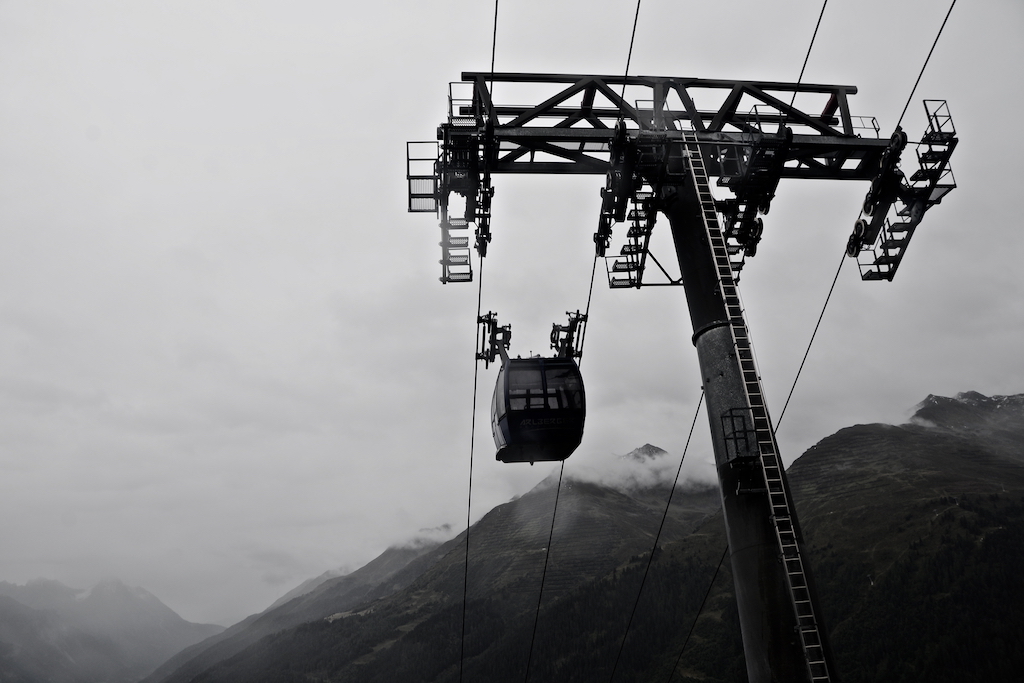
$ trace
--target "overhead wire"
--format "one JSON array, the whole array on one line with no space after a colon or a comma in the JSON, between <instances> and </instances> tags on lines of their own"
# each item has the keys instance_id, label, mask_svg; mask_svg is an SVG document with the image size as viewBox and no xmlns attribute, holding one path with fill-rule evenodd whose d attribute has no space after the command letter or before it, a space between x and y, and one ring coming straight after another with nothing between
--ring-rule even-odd
<instances>
[{"instance_id":1,"label":"overhead wire","mask_svg":"<svg viewBox=\"0 0 1024 683\"><path fill-rule=\"evenodd\" d=\"M704 391L702 390L694 415L686 442L668 498L641 581L640 586L616 655L609 679L609 683L613 681L623 650L627 636L632 625L643 590L651 568L665 524L667 517L679 479L684 461L691 441L704 397Z\"/></svg>"},{"instance_id":2,"label":"overhead wire","mask_svg":"<svg viewBox=\"0 0 1024 683\"><path fill-rule=\"evenodd\" d=\"M655 537L652 549L649 555L637 594L613 664L609 679L609 683L613 681L630 630L651 568L671 505L685 459L705 395L702 389L691 425L690 429L677 472L671 488L664 512ZM626 68L624 73L622 90L620 97L624 99L626 85L638 20L640 7L642 0L638 0L634 20ZM715 573L716 577L725 555L720 562ZM698 616L703 608L703 601L696 615Z\"/></svg>"},{"instance_id":3,"label":"overhead wire","mask_svg":"<svg viewBox=\"0 0 1024 683\"><path fill-rule=\"evenodd\" d=\"M460 643L460 656L459 681L463 681L467 608L468 600L468 585L471 515L473 472L475 445L475 434L478 392L479 366L479 360L474 361L474 370L470 449L465 542L464 585L462 611L462 619ZM478 292L477 299L476 320L479 321L481 313L483 270L483 257L480 255L478 270ZM475 351L481 344L481 329L477 323Z\"/></svg>"},{"instance_id":4,"label":"overhead wire","mask_svg":"<svg viewBox=\"0 0 1024 683\"><path fill-rule=\"evenodd\" d=\"M773 433L777 430L783 418L792 396L813 343L841 271L845 263L846 257L846 252L844 247L843 257L840 263L829 291L797 372L791 385L786 401L780 414L773 427ZM804 59L797 82L797 85L801 83L815 42L828 1L824 1ZM796 92L794 92L791 105L795 102Z\"/></svg>"},{"instance_id":5,"label":"overhead wire","mask_svg":"<svg viewBox=\"0 0 1024 683\"><path fill-rule=\"evenodd\" d=\"M541 583L533 627L525 674L525 681L529 681L530 675L530 670L535 643L543 594L543 589L550 555L550 551L552 543L561 484L564 472L565 461L562 459L560 467L559 476L555 491L555 498L548 540L545 550L545 558L542 573Z\"/></svg>"},{"instance_id":6,"label":"overhead wire","mask_svg":"<svg viewBox=\"0 0 1024 683\"><path fill-rule=\"evenodd\" d=\"M956 3L956 0L952 0L951 4L933 42L933 43L926 57L906 103L896 126L899 127L907 111L934 50Z\"/></svg>"},{"instance_id":7,"label":"overhead wire","mask_svg":"<svg viewBox=\"0 0 1024 683\"><path fill-rule=\"evenodd\" d=\"M565 461L562 460L557 484L548 543L545 549L545 558L542 571L540 592L538 599L525 674L525 682L528 683L530 676L530 670L536 638L544 587L551 549L560 493L560 488L564 472ZM589 324L589 316L596 273L596 269L599 256L596 254L593 262L584 321L586 321L580 340L579 349L581 355ZM626 83L634 44L639 13L642 0L637 1L623 81L621 98L624 98ZM582 364L582 354L579 362Z\"/></svg>"},{"instance_id":8,"label":"overhead wire","mask_svg":"<svg viewBox=\"0 0 1024 683\"><path fill-rule=\"evenodd\" d=\"M636 7L627 57L620 98L624 100L625 89L633 50L640 8L642 0L638 0ZM600 256L595 254L592 270L585 314L589 323L589 313L595 278L597 264ZM585 340L587 327L584 327L580 343L581 351ZM620 109L620 119L622 118ZM582 365L582 356L580 362Z\"/></svg>"},{"instance_id":9,"label":"overhead wire","mask_svg":"<svg viewBox=\"0 0 1024 683\"><path fill-rule=\"evenodd\" d=\"M629 47L624 75L623 79L624 79L622 90L621 98L624 99L624 93L626 84L625 81L628 77L628 75L635 38L639 15L640 8L642 0L637 0L637 2Z\"/></svg>"},{"instance_id":10,"label":"overhead wire","mask_svg":"<svg viewBox=\"0 0 1024 683\"><path fill-rule=\"evenodd\" d=\"M673 484L662 520L642 579L640 587L616 656L609 681L613 681L628 633L631 627L636 611L657 547L668 512L683 463L681 458L679 469L676 476L676 480ZM669 675L670 682L679 663L691 636L722 565L728 553L728 545L726 545L704 597L696 613L690 628L681 648L675 664ZM801 68L797 83L801 83L814 44L829 0L824 0ZM684 457L689 445L704 396L703 390L700 398L684 451ZM796 93L794 91L790 106L795 102ZM829 298L835 286L835 279L829 293ZM824 314L824 307L818 322L819 326L821 318ZM814 335L812 335L811 343L813 343ZM798 380L800 372L796 373ZM817 325L814 333L817 334ZM837 270L836 281L839 274ZM809 354L810 343L807 351ZM804 364L801 363L801 371ZM841 261L840 270L843 265ZM826 298L826 308L828 303ZM804 361L807 354L805 352ZM791 389L790 396L793 394ZM796 381L794 380L794 389ZM781 414L779 420L781 423ZM785 410L784 406L783 415Z\"/></svg>"},{"instance_id":11,"label":"overhead wire","mask_svg":"<svg viewBox=\"0 0 1024 683\"><path fill-rule=\"evenodd\" d=\"M797 84L801 84L809 58L826 8L829 0L824 0L811 39L809 46L806 52L804 60L798 77ZM797 93L794 91L790 105L792 108Z\"/></svg>"},{"instance_id":12,"label":"overhead wire","mask_svg":"<svg viewBox=\"0 0 1024 683\"><path fill-rule=\"evenodd\" d=\"M788 394L786 401L778 419L773 427L776 431L781 423L805 364L838 280L840 273L847 258L846 252L844 247L843 255L804 354L801 362ZM895 128L899 128L912 100L920 81L956 3L956 0L952 1L922 66ZM808 47L808 57L811 51ZM824 4L821 12L824 13ZM812 47L814 41L812 36Z\"/></svg>"},{"instance_id":13,"label":"overhead wire","mask_svg":"<svg viewBox=\"0 0 1024 683\"><path fill-rule=\"evenodd\" d=\"M491 92L493 93L493 77L495 69L496 40L497 32L498 9L499 5L498 0L495 0L494 14L492 36L492 45L490 71L491 78L490 87Z\"/></svg>"},{"instance_id":14,"label":"overhead wire","mask_svg":"<svg viewBox=\"0 0 1024 683\"><path fill-rule=\"evenodd\" d=\"M463 681L465 654L465 645L468 597L468 585L473 472L479 372L479 360L476 356L476 349L480 348L482 331L479 322L482 309L483 253L478 253L478 286L475 322L474 370L469 467L465 543L464 577L461 632L460 639L459 682ZM493 23L490 72L492 77L491 87L493 90L493 78L495 63L498 10L499 0L495 0L495 7Z\"/></svg>"},{"instance_id":15,"label":"overhead wire","mask_svg":"<svg viewBox=\"0 0 1024 683\"><path fill-rule=\"evenodd\" d=\"M561 460L559 475L556 491L548 542L545 549L545 558L542 573L538 601L531 638L529 653L526 668L526 681L529 680L530 670L539 620L539 617L553 537L554 530L560 493L560 487L564 474L565 460ZM581 354L589 325L589 317L594 286L598 256L595 256L592 267L587 302L584 317L585 322L581 335L578 349ZM578 366L582 366L582 356L580 354Z\"/></svg>"},{"instance_id":16,"label":"overhead wire","mask_svg":"<svg viewBox=\"0 0 1024 683\"><path fill-rule=\"evenodd\" d=\"M841 271L847 257L845 249L843 255L811 336L783 408L774 426L774 431L780 426L791 399L797 383L799 379L833 293ZM904 117L911 103L928 64L957 1L952 1L938 30L935 38L927 54L896 125L897 130L901 125ZM680 662L686 643L685 641L678 658L670 673L667 683L671 683L672 678ZM801 71L801 80L810 54L810 46ZM728 551L728 546L719 564L719 568ZM822 15L827 4L826 0L822 8ZM814 35L816 36L818 28L816 25ZM811 47L815 41L812 35ZM819 16L818 25L821 21L821 16ZM688 633L686 641L691 637ZM714 577L717 577L717 569ZM694 631L692 626L690 632ZM710 585L708 591L710 594Z\"/></svg>"},{"instance_id":17,"label":"overhead wire","mask_svg":"<svg viewBox=\"0 0 1024 683\"><path fill-rule=\"evenodd\" d=\"M592 266L592 270L586 307L584 315L584 319L586 323L583 328L580 339L579 348L581 354L585 342L587 329L589 325L589 315L594 285L597 264L599 256L595 255ZM582 355L580 355L578 366L582 366Z\"/></svg>"},{"instance_id":18,"label":"overhead wire","mask_svg":"<svg viewBox=\"0 0 1024 683\"><path fill-rule=\"evenodd\" d=\"M845 263L848 256L845 249L838 267L815 326L796 374L779 417L775 422L774 430L777 430L780 426L793 394L797 383L799 379L818 331L836 285L841 271Z\"/></svg>"},{"instance_id":19,"label":"overhead wire","mask_svg":"<svg viewBox=\"0 0 1024 683\"><path fill-rule=\"evenodd\" d=\"M725 548L702 600L693 622L681 647L675 663L670 671L669 676L666 683L670 683L680 663L686 647L692 635L699 617L702 612L708 598L729 550L728 543Z\"/></svg>"}]
</instances>

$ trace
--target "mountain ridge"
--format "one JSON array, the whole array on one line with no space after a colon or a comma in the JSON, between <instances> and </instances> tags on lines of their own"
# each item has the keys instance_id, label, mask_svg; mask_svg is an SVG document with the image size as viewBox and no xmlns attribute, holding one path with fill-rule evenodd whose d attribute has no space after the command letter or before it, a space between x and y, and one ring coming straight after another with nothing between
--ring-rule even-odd
<instances>
[{"instance_id":1,"label":"mountain ridge","mask_svg":"<svg viewBox=\"0 0 1024 683\"><path fill-rule=\"evenodd\" d=\"M1024 596L1018 567L1024 562L1024 445L1024 396L995 401L967 392L956 398L929 397L905 425L854 425L821 440L798 459L789 470L792 490L803 525L808 554L821 594L820 606L835 647L837 667L847 683L887 680L1005 681L1024 665L1024 655L1004 645L1024 636L1024 617L1005 606ZM522 680L528 651L533 651L531 674L538 680L581 681L606 680L617 663L617 681L681 680L708 683L742 681L745 677L728 561L716 569L726 544L720 515L706 516L685 532L664 537L646 574L652 536L629 524L630 514L654 505L632 500L621 509L622 536L644 540L647 549L614 562L608 571L595 571L573 584L544 592L535 649L530 645L539 570L554 491L550 488L497 507L480 520L506 532L471 540L466 640L460 647L461 553L455 548L404 589L332 619L310 622L270 635L232 657L195 674L194 681L269 681L285 675L360 683L397 680L448 683L466 677L495 682ZM616 495L590 483L567 483L561 495L587 497L576 501L577 513L592 505L594 526L564 524L551 550L550 577L557 576L568 539L589 538L594 529L608 526L597 501L612 502ZM645 587L629 635L623 642L627 619L642 581ZM692 625L693 634L684 653L679 650ZM957 655L967 649L984 662Z\"/></svg>"},{"instance_id":2,"label":"mountain ridge","mask_svg":"<svg viewBox=\"0 0 1024 683\"><path fill-rule=\"evenodd\" d=\"M133 682L146 675L181 649L204 640L222 630L220 626L187 622L148 591L111 578L103 580L88 590L75 589L50 579L36 579L21 585L0 581L0 680L13 683L44 681L59 683L88 683L99 680Z\"/></svg>"},{"instance_id":3,"label":"mountain ridge","mask_svg":"<svg viewBox=\"0 0 1024 683\"><path fill-rule=\"evenodd\" d=\"M659 481L639 497L585 478L566 477L560 496L551 564L545 584L545 594L555 599L589 578L604 573L637 552L652 539L663 511L669 483ZM300 628L312 620L292 624L293 617L315 604L321 605L318 620L345 621L401 591L411 596L410 609L462 598L466 535L465 530L455 538L418 557L396 575L397 583L378 585L377 590L339 609L325 610L331 592L346 576L325 583L315 590L259 617L282 628L276 630L262 629L251 620L235 632L233 645L198 653L199 646L192 648L193 658L182 664L179 656L146 679L146 683L186 681L230 658L236 658L262 639L275 638L287 628ZM470 529L470 554L473 567L467 593L475 601L495 590L501 594L505 603L523 611L536 601L537 583L550 528L550 514L554 502L556 477L548 476L527 493L490 510ZM718 488L698 482L686 485L692 502L677 507L672 520L682 527L668 530L667 539L687 533L719 508ZM582 553L574 538L601 538L608 542L602 554ZM638 484L627 472L614 473L621 488L628 489ZM605 509L614 509L617 514L610 516ZM554 562L559 555L566 561Z\"/></svg>"},{"instance_id":4,"label":"mountain ridge","mask_svg":"<svg viewBox=\"0 0 1024 683\"><path fill-rule=\"evenodd\" d=\"M264 637L285 629L345 611L363 601L375 599L389 592L387 588L404 586L419 575L428 564L436 560L433 556L447 543L422 543L418 547L408 546L390 546L383 553L355 571L323 581L311 589L284 602L280 599L262 612L250 616L213 637L184 649L170 658L144 679L145 683L165 680L181 672L199 672L204 667L233 656Z\"/></svg>"}]
</instances>

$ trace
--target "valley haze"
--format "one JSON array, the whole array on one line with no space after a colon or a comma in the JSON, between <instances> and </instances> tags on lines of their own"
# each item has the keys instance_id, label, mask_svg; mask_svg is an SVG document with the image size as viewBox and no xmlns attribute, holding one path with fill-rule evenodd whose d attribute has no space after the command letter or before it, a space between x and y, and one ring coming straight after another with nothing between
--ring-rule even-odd
<instances>
[{"instance_id":1,"label":"valley haze","mask_svg":"<svg viewBox=\"0 0 1024 683\"><path fill-rule=\"evenodd\" d=\"M467 567L465 529L451 539L451 528L425 529L413 540L393 546L354 572L331 570L304 582L264 609L227 628L186 622L146 590L109 579L84 592L47 579L20 585L0 581L0 678L16 683L118 680L157 683L272 681L299 675L319 680L455 682L464 666L471 678L500 682L521 680L535 620L540 626L536 664L538 678L576 683L607 679L618 644L623 644L622 675L629 680L663 680L668 670L679 671L681 683L745 681L730 563L720 564L727 546L717 483L696 476L676 481L680 460L650 443L596 467L562 478L556 470L523 495L484 512L472 528ZM802 520L807 554L819 587L818 613L831 634L838 669L850 683L891 680L908 671L931 680L1006 681L1024 664L1024 653L1012 646L1024 630L1024 615L1014 607L1024 596L1024 581L1017 570L1024 558L1024 394L997 397L964 391L952 398L928 395L903 425L872 424L847 426L811 447L789 468L790 486ZM679 647L693 627L696 637L680 663ZM539 613L537 594L542 567L546 578ZM558 516L549 520L560 480ZM459 633L466 633L464 661L460 656Z\"/></svg>"}]
</instances>

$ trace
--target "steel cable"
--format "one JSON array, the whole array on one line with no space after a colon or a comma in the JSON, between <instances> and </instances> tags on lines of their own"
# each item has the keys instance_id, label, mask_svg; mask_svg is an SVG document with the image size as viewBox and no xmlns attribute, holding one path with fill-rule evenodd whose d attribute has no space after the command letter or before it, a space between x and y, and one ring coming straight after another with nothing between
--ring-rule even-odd
<instances>
[{"instance_id":1,"label":"steel cable","mask_svg":"<svg viewBox=\"0 0 1024 683\"><path fill-rule=\"evenodd\" d=\"M550 554L556 518L561 483L564 472L564 467L565 461L562 459L556 490L548 541L545 551L545 558L542 572L541 583L535 615L532 634L525 675L525 681L528 682L530 677L530 665L531 665L539 619L540 610L543 596L543 591Z\"/></svg>"},{"instance_id":2,"label":"steel cable","mask_svg":"<svg viewBox=\"0 0 1024 683\"><path fill-rule=\"evenodd\" d=\"M671 683L671 679L675 674L690 638L692 635L700 615L701 614L726 557L728 554L729 547L727 544L706 591L699 608L678 655L675 663L670 672L669 677L666 683Z\"/></svg>"},{"instance_id":3,"label":"steel cable","mask_svg":"<svg viewBox=\"0 0 1024 683\"><path fill-rule=\"evenodd\" d=\"M847 254L844 248L843 255L817 321L798 369L783 408L773 428L773 432L777 430L781 423L789 404L807 359L826 310L836 285L839 276L847 257Z\"/></svg>"},{"instance_id":4,"label":"steel cable","mask_svg":"<svg viewBox=\"0 0 1024 683\"><path fill-rule=\"evenodd\" d=\"M783 418L803 369L835 287L840 273L847 257L845 250L843 256L810 339L782 410L778 419L773 429L777 430ZM927 55L898 121L897 128L899 128L912 100L920 81L955 5L957 0L953 0L947 12ZM821 12L824 13L824 4ZM808 48L808 57L811 52ZM803 69L801 69L801 78L803 73Z\"/></svg>"},{"instance_id":5,"label":"steel cable","mask_svg":"<svg viewBox=\"0 0 1024 683\"><path fill-rule=\"evenodd\" d=\"M471 441L469 465L465 554L464 571L464 584L460 646L459 681L463 680L464 657L468 595L468 583L472 496L473 468L475 448L475 433L477 406L479 370L479 359L474 360L474 371L471 428ZM476 320L479 321L481 310L483 272L482 274L483 259L480 255L478 270L478 291L476 315ZM475 335L476 345L474 349L479 348L481 343L481 335L479 323L476 324L477 331Z\"/></svg>"},{"instance_id":6,"label":"steel cable","mask_svg":"<svg viewBox=\"0 0 1024 683\"><path fill-rule=\"evenodd\" d=\"M652 562L657 549L657 543L660 538L676 486L683 462L681 458L675 481L673 484L663 517L656 536L654 546L650 554L636 599L613 666L609 682L613 681L626 639L634 618L650 568ZM728 553L728 545L727 545L718 564L682 646L674 666L670 672L668 682L672 679L702 611L723 563ZM822 7L813 32L812 37L805 56L797 82L799 84L802 80L828 1L824 0ZM835 278L813 334L804 357L805 362L824 313L839 275L838 270ZM684 451L684 458L690 442L704 395L703 390L700 398ZM802 361L790 392L790 398L803 366ZM796 92L794 92L790 105L795 102ZM841 270L843 262L839 264ZM781 422L782 414L778 421ZM782 413L786 413L784 407ZM787 407L789 401L787 397Z\"/></svg>"},{"instance_id":7,"label":"steel cable","mask_svg":"<svg viewBox=\"0 0 1024 683\"><path fill-rule=\"evenodd\" d=\"M675 491L678 483L682 468L694 431L704 397L704 391L702 390L681 459L677 471L652 548L631 613L616 656L608 682L612 683L630 629L655 555L658 547L658 543L662 534Z\"/></svg>"},{"instance_id":8,"label":"steel cable","mask_svg":"<svg viewBox=\"0 0 1024 683\"><path fill-rule=\"evenodd\" d=\"M899 127L907 111L926 68L946 24L957 1L953 0L938 31L934 41L927 55L899 119L897 125Z\"/></svg>"},{"instance_id":9,"label":"steel cable","mask_svg":"<svg viewBox=\"0 0 1024 683\"><path fill-rule=\"evenodd\" d=\"M586 333L589 326L589 315L595 278L597 262L599 257L596 254L593 262L586 308L584 315L585 324L580 338L579 349L580 353L578 366L582 366L582 352L586 337Z\"/></svg>"},{"instance_id":10,"label":"steel cable","mask_svg":"<svg viewBox=\"0 0 1024 683\"><path fill-rule=\"evenodd\" d=\"M773 433L778 429L790 401L814 340L838 277L844 263L846 254L844 250L844 258L841 262L815 327L798 370L795 377L783 408L778 419L773 427ZM828 1L824 0L817 22L796 84L801 83ZM796 92L794 92L791 105L795 102Z\"/></svg>"},{"instance_id":11,"label":"steel cable","mask_svg":"<svg viewBox=\"0 0 1024 683\"><path fill-rule=\"evenodd\" d=\"M541 603L544 596L544 584L548 571L548 560L551 555L551 543L554 537L555 527L555 517L558 513L558 499L561 493L562 481L562 476L565 471L565 462L563 459L558 474L558 486L555 490L555 506L551 513L551 530L544 556L544 568L541 574L541 593L537 601L537 611L534 616L534 631L529 640L529 654L526 660L526 681L529 682L529 669L534 653L534 645L537 640L537 628L541 615ZM587 329L590 325L590 302L594 295L594 279L597 272L597 261L599 257L595 256L593 265L590 272L590 290L587 295L586 323L580 341L580 365L583 365L583 345L587 338ZM626 98L626 80L630 72L630 61L633 57L633 45L636 38L638 20L640 16L640 4L643 0L637 0L637 7L633 17L633 30L630 36L630 49L626 56L626 71L623 77L623 88L621 97Z\"/></svg>"},{"instance_id":12,"label":"steel cable","mask_svg":"<svg viewBox=\"0 0 1024 683\"><path fill-rule=\"evenodd\" d=\"M471 437L468 484L464 573L464 582L460 644L459 681L463 681L465 655L465 644L468 597L468 583L470 540L473 470L475 447L475 434L478 392L479 368L479 359L475 357L471 419ZM481 329L479 323L482 307L483 255L479 253L477 303L475 321L476 329L475 336L474 357L477 349L481 347ZM498 9L499 0L495 0L495 6L492 35L491 74L493 80L495 61Z\"/></svg>"},{"instance_id":13,"label":"steel cable","mask_svg":"<svg viewBox=\"0 0 1024 683\"><path fill-rule=\"evenodd\" d=\"M798 77L797 84L801 84L818 31L820 27L824 12L827 6L828 0L824 0L810 43L808 48ZM795 101L796 93L795 91L791 100L790 105L792 107Z\"/></svg>"},{"instance_id":14,"label":"steel cable","mask_svg":"<svg viewBox=\"0 0 1024 683\"><path fill-rule=\"evenodd\" d=\"M629 67L631 62L631 58L635 40L636 31L639 15L640 8L642 0L638 0L637 2L629 47L620 98L624 100L625 89L626 85L625 81L628 77Z\"/></svg>"}]
</instances>

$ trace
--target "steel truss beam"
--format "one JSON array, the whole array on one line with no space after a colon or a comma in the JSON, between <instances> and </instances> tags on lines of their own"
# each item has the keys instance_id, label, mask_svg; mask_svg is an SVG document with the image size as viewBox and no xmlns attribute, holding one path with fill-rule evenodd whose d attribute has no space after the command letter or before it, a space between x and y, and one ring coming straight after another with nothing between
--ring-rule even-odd
<instances>
[{"instance_id":1,"label":"steel truss beam","mask_svg":"<svg viewBox=\"0 0 1024 683\"><path fill-rule=\"evenodd\" d=\"M453 97L447 132L451 139L479 136L485 126L493 146L484 166L492 173L604 174L609 170L609 148L617 121L625 121L639 144L681 144L684 131L693 131L702 148L710 176L729 177L729 160L741 158L765 136L780 136L783 126L793 129L792 142L787 146L779 178L872 179L888 140L877 139L878 129L873 119L851 115L847 96L858 92L855 86L664 77L464 72L463 83L473 94L461 100ZM547 97L537 105L496 104L492 93L524 88L532 93L544 93ZM791 105L797 98L817 101L822 110L810 113ZM633 103L621 96L624 90Z\"/></svg>"}]
</instances>

